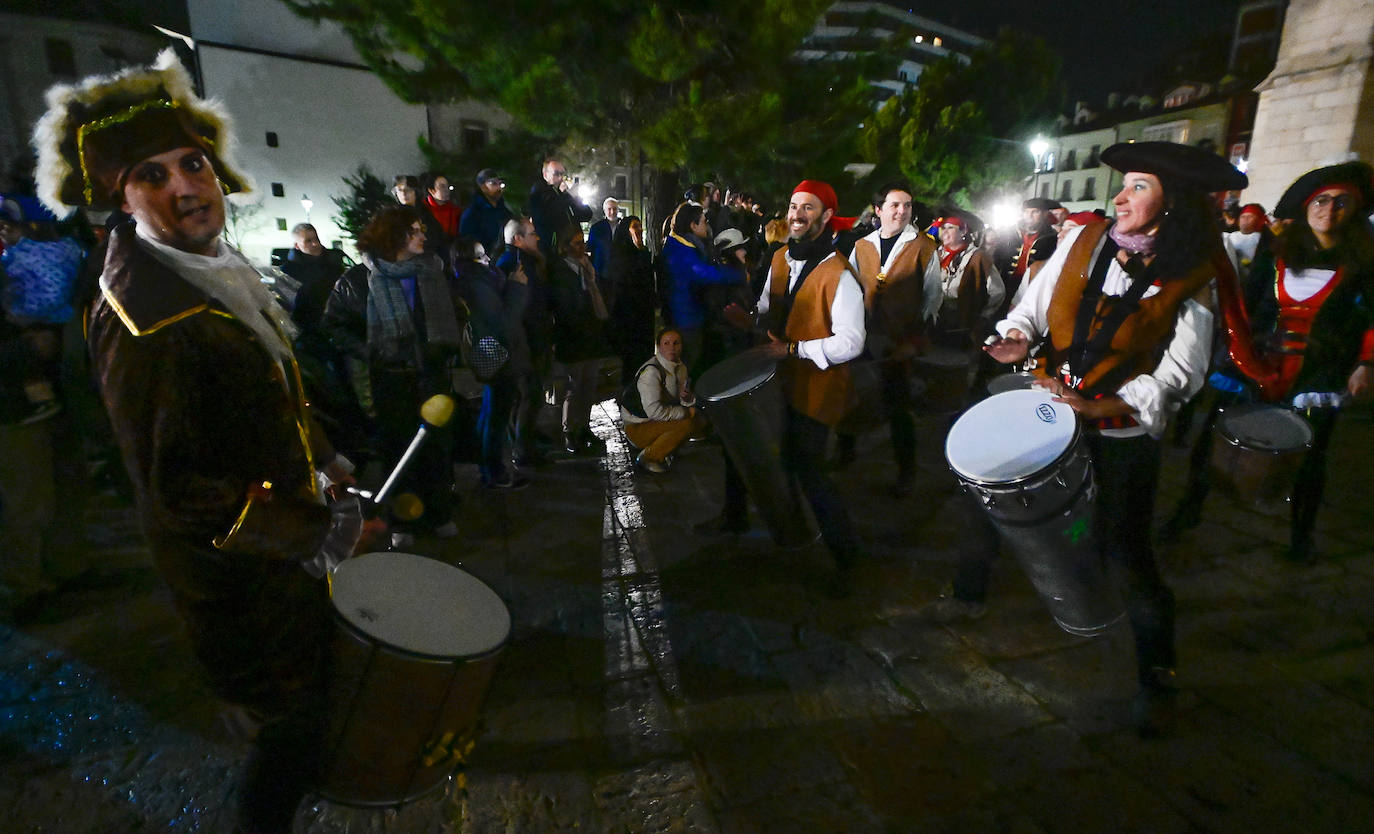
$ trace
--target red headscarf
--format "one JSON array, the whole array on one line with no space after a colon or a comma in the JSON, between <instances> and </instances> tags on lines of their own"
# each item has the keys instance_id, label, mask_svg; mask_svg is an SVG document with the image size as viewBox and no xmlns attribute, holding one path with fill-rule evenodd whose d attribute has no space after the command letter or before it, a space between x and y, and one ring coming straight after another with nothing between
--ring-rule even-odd
<instances>
[{"instance_id":1,"label":"red headscarf","mask_svg":"<svg viewBox=\"0 0 1374 834\"><path fill-rule=\"evenodd\" d=\"M818 180L803 180L794 188L793 195L800 193L807 193L813 195L819 199L824 209L829 209L832 213L831 219L827 222L826 227L829 231L834 231L841 227L833 213L837 211L838 202L835 191L829 184ZM848 226L853 226L852 218Z\"/></svg>"}]
</instances>

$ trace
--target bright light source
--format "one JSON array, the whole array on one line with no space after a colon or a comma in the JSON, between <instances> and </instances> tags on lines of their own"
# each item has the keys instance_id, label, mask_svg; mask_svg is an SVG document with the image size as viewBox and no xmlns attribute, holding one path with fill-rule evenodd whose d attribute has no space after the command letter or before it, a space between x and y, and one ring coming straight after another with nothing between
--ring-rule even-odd
<instances>
[{"instance_id":1,"label":"bright light source","mask_svg":"<svg viewBox=\"0 0 1374 834\"><path fill-rule=\"evenodd\" d=\"M1042 136L1038 136L1029 143L1029 151L1034 156L1038 163L1041 158L1045 155L1049 148L1048 142Z\"/></svg>"},{"instance_id":2,"label":"bright light source","mask_svg":"<svg viewBox=\"0 0 1374 834\"><path fill-rule=\"evenodd\" d=\"M1248 158L1242 157L1236 161L1235 166L1241 173L1247 173L1248 169Z\"/></svg>"},{"instance_id":3,"label":"bright light source","mask_svg":"<svg viewBox=\"0 0 1374 834\"><path fill-rule=\"evenodd\" d=\"M586 203L593 199L595 195L595 191L589 184L581 184L578 189L578 195L582 202Z\"/></svg>"},{"instance_id":4,"label":"bright light source","mask_svg":"<svg viewBox=\"0 0 1374 834\"><path fill-rule=\"evenodd\" d=\"M314 203L306 194L303 194L300 203L307 216L313 207Z\"/></svg>"},{"instance_id":5,"label":"bright light source","mask_svg":"<svg viewBox=\"0 0 1374 834\"><path fill-rule=\"evenodd\" d=\"M1008 202L1000 202L992 206L990 214L992 228L1009 228L1015 225L1019 217L1019 213L1015 204Z\"/></svg>"},{"instance_id":6,"label":"bright light source","mask_svg":"<svg viewBox=\"0 0 1374 834\"><path fill-rule=\"evenodd\" d=\"M923 43L924 39L924 35L918 35L914 37L914 43L919 44Z\"/></svg>"}]
</instances>

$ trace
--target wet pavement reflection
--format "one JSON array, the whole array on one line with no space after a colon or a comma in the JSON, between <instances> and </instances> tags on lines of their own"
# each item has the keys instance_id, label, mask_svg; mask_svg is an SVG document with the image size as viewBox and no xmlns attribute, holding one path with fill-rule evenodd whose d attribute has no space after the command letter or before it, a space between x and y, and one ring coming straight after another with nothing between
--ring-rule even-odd
<instances>
[{"instance_id":1,"label":"wet pavement reflection","mask_svg":"<svg viewBox=\"0 0 1374 834\"><path fill-rule=\"evenodd\" d=\"M1211 500L1202 526L1159 554L1178 600L1181 713L1173 736L1142 742L1126 726L1133 687L1130 634L1119 626L1092 640L1060 632L1011 558L997 560L986 618L938 624L921 613L953 575L960 534L949 522L955 489L940 454L943 417L918 418L920 475L914 495L898 502L885 492L895 472L881 431L860 436L859 461L838 480L870 551L856 572L854 599L831 601L822 591L831 563L820 544L778 552L759 522L745 535L702 539L691 526L719 511L722 453L712 442L684 446L666 475L642 472L608 402L593 409L593 431L607 444L605 457L543 466L528 489L512 493L465 489L458 540L419 539L414 552L458 565L495 588L510 610L514 630L486 699L477 742L463 770L431 795L399 808L357 809L310 797L299 812L297 834L549 832L1363 831L1374 814L1374 541L1365 507L1364 473L1374 466L1374 419L1353 413L1335 436L1328 496L1318 528L1322 559L1297 567L1274 557L1287 531L1284 509ZM64 595L54 620L25 628L0 626L0 832L82 834L230 832L246 746L227 732L121 499L104 495L89 511L93 533L117 582ZM1165 447L1162 507L1181 491L1187 450Z\"/></svg>"}]
</instances>

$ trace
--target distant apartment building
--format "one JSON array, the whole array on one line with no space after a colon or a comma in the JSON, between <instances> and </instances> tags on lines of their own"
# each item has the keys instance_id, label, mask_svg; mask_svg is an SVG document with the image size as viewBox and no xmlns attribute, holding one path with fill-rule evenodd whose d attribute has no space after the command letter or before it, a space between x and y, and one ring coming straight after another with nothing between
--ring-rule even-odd
<instances>
[{"instance_id":1,"label":"distant apartment building","mask_svg":"<svg viewBox=\"0 0 1374 834\"><path fill-rule=\"evenodd\" d=\"M1045 138L1049 146L1027 179L1023 193L1056 199L1071 211L1103 209L1112 214L1112 199L1121 187L1122 174L1099 163L1100 150L1120 142L1165 141L1194 145L1214 151L1244 171L1248 167L1259 96L1251 88L1275 63L1287 0L1250 0L1239 7L1225 76L1214 81L1184 81L1151 95L1110 95L1101 111L1094 111L1087 102L1078 102L1073 113L1060 117L1057 135Z\"/></svg>"},{"instance_id":2,"label":"distant apartment building","mask_svg":"<svg viewBox=\"0 0 1374 834\"><path fill-rule=\"evenodd\" d=\"M803 59L818 59L874 52L902 37L889 76L869 80L874 88L875 104L902 92L917 80L926 66L951 54L966 55L987 42L982 38L931 18L919 15L906 3L871 2L852 2L846 0L832 4L824 13L798 53Z\"/></svg>"}]
</instances>

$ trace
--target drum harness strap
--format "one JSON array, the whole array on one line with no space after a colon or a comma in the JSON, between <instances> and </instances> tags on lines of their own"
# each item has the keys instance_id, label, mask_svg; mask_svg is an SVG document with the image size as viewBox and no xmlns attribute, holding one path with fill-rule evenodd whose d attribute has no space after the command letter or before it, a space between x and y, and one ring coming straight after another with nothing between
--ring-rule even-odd
<instances>
[{"instance_id":1,"label":"drum harness strap","mask_svg":"<svg viewBox=\"0 0 1374 834\"><path fill-rule=\"evenodd\" d=\"M1073 339L1067 351L1069 371L1078 384L1106 356L1112 340L1126 319L1139 309L1139 302L1153 282L1148 268L1138 256L1133 256L1122 266L1132 280L1127 292L1112 302L1103 317L1098 314L1106 274L1120 247L1115 242L1107 238L1092 271L1077 310ZM1132 369L1123 364L1101 378L1088 390L1080 389L1083 394L1095 399L1115 390Z\"/></svg>"}]
</instances>

